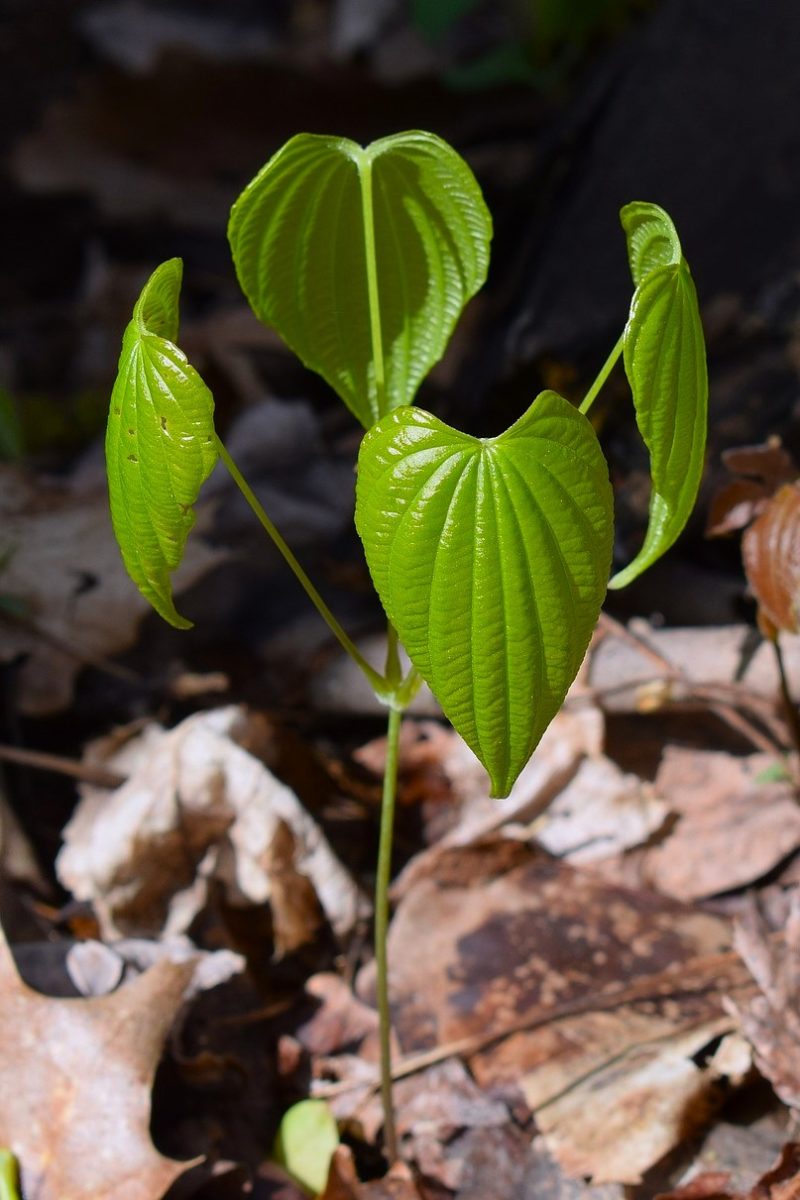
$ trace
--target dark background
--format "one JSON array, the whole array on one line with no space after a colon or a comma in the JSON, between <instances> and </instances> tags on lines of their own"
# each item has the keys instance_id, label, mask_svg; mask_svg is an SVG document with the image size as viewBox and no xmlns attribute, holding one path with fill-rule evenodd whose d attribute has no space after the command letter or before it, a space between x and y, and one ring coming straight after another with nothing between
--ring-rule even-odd
<instances>
[{"instance_id":1,"label":"dark background","mask_svg":"<svg viewBox=\"0 0 800 1200\"><path fill-rule=\"evenodd\" d=\"M175 254L185 258L182 343L214 389L223 436L265 397L311 406L317 445L308 461L308 424L285 430L277 450L255 432L247 442L255 485L270 490L276 517L358 631L378 624L351 524L351 471L359 433L340 403L249 315L236 285L225 239L226 214L242 186L289 135L303 130L347 135L362 142L409 127L429 128L451 141L471 164L485 190L496 228L489 284L469 310L445 362L420 389L419 401L472 433L495 433L514 419L545 384L578 401L620 333L631 293L617 210L630 199L656 200L673 215L696 280L709 342L711 430L707 478L696 518L668 560L613 603L619 613L658 614L670 623L720 622L750 615L735 544L709 544L702 535L708 496L722 477L720 450L778 433L796 450L800 325L800 18L794 1L598 0L434 0L270 0L203 0L5 0L0 35L1 140L0 203L0 383L20 422L26 460L36 472L65 473L98 452L122 330L142 282L157 263ZM180 644L191 658L235 627L240 642L280 626L302 602L246 520L222 508L216 535L240 551L224 589L204 589L187 603L201 628ZM619 369L595 415L618 491L620 564L634 554L647 517L646 464ZM154 624L150 641L156 655L172 633Z\"/></svg>"}]
</instances>

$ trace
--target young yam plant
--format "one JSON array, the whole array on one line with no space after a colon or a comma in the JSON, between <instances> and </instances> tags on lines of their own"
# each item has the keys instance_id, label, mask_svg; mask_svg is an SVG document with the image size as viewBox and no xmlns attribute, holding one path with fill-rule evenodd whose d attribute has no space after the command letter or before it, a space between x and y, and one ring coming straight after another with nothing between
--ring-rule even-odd
<instances>
[{"instance_id":1,"label":"young yam plant","mask_svg":"<svg viewBox=\"0 0 800 1200\"><path fill-rule=\"evenodd\" d=\"M447 716L485 766L495 797L507 794L562 702L582 662L608 586L624 587L674 544L694 504L703 467L707 395L704 346L694 286L669 215L653 203L630 203L621 212L634 289L626 327L579 409L552 391L543 392L508 430L493 438L473 438L413 405L420 382L443 354L461 311L486 279L492 225L477 182L457 152L433 134L416 131L386 137L363 148L348 139L298 134L272 157L233 205L228 234L239 281L257 317L276 330L302 361L328 381L366 431L359 454L355 520L375 587L388 617L388 653L382 673L368 665L329 609L214 433L212 396L177 346L181 263L174 259L157 268L142 292L125 337L109 418L107 452L112 520L128 572L159 613L179 628L190 625L175 609L170 582L193 521L192 506L218 455L333 633L388 708L388 744L377 868L375 931L386 1153L398 1156L391 1099L390 1023L386 952L391 847L400 719L424 678ZM621 355L631 388L636 419L651 459L652 489L648 528L639 555L608 583L613 537L613 503L606 462L586 413ZM413 666L404 676L400 664L401 642Z\"/></svg>"}]
</instances>

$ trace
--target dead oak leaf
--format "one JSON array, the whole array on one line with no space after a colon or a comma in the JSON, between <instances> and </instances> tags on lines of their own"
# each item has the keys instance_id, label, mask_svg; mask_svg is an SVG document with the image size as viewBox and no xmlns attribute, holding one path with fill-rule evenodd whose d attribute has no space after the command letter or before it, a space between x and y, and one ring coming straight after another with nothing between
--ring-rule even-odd
<instances>
[{"instance_id":1,"label":"dead oak leaf","mask_svg":"<svg viewBox=\"0 0 800 1200\"><path fill-rule=\"evenodd\" d=\"M8 1146L19 1160L24 1194L39 1200L159 1200L172 1182L193 1164L176 1162L159 1154L149 1137L151 1087L164 1041L195 970L195 962L162 961L111 995L88 999L57 999L36 993L21 982L3 934L0 929L0 1145Z\"/></svg>"}]
</instances>

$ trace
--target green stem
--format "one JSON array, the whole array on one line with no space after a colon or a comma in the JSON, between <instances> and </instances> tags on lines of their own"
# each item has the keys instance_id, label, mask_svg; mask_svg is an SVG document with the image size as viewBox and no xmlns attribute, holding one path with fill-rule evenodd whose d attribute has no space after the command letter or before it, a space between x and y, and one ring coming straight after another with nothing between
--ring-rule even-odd
<instances>
[{"instance_id":1,"label":"green stem","mask_svg":"<svg viewBox=\"0 0 800 1200\"><path fill-rule=\"evenodd\" d=\"M362 196L370 330L376 394L374 403L370 404L373 420L377 421L385 410L385 371L378 282L372 183L372 158L365 153L358 161L358 165Z\"/></svg>"},{"instance_id":2,"label":"green stem","mask_svg":"<svg viewBox=\"0 0 800 1200\"><path fill-rule=\"evenodd\" d=\"M586 414L602 388L616 363L623 351L624 335L623 331L583 401L579 409L582 414Z\"/></svg>"},{"instance_id":3,"label":"green stem","mask_svg":"<svg viewBox=\"0 0 800 1200\"><path fill-rule=\"evenodd\" d=\"M388 958L387 938L389 919L389 889L391 877L392 842L396 794L399 745L402 711L394 706L389 713L376 881L375 896L375 953L377 973L376 989L379 1018L381 1092L384 1115L384 1142L385 1152L390 1164L398 1159L398 1147L394 1116L392 1087L391 1034L391 1013L389 1001Z\"/></svg>"},{"instance_id":4,"label":"green stem","mask_svg":"<svg viewBox=\"0 0 800 1200\"><path fill-rule=\"evenodd\" d=\"M387 682L364 658L337 620L301 566L286 542L266 513L218 436L216 442L219 455L254 514L279 551L312 602L342 647L362 671L378 697L383 700L390 700L394 689L387 686Z\"/></svg>"}]
</instances>

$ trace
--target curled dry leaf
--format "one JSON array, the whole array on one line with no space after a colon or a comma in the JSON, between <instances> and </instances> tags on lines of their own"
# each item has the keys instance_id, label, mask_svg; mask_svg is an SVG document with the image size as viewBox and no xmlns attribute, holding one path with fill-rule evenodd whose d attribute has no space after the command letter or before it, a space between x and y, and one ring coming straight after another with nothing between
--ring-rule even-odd
<instances>
[{"instance_id":1,"label":"curled dry leaf","mask_svg":"<svg viewBox=\"0 0 800 1200\"><path fill-rule=\"evenodd\" d=\"M26 656L18 677L17 705L23 713L39 716L58 711L70 704L75 676L83 665L116 654L133 643L139 623L150 607L131 584L123 566L111 528L106 491L86 493L38 479L14 467L0 464L0 591L17 599L24 619L14 621L4 618L0 661ZM196 537L190 544L176 582L176 590L185 589L223 559L223 555Z\"/></svg>"},{"instance_id":2,"label":"curled dry leaf","mask_svg":"<svg viewBox=\"0 0 800 1200\"><path fill-rule=\"evenodd\" d=\"M272 904L279 951L285 951L311 935L319 921L319 904L338 934L350 929L363 905L359 891L296 796L233 739L241 720L241 710L233 706L194 715L169 732L152 725L107 760L107 765L129 775L127 782L113 792L85 787L84 797L64 833L65 844L56 863L60 880L80 899L93 901L105 936L183 934L205 903L211 879L222 883L231 904Z\"/></svg>"},{"instance_id":3,"label":"curled dry leaf","mask_svg":"<svg viewBox=\"0 0 800 1200\"><path fill-rule=\"evenodd\" d=\"M750 586L758 601L760 622L766 636L774 636L775 631L794 633L800 632L798 624L798 600L800 596L800 484L786 484L780 488L768 503L761 514L745 533L742 542L742 551L745 570Z\"/></svg>"},{"instance_id":4,"label":"curled dry leaf","mask_svg":"<svg viewBox=\"0 0 800 1200\"><path fill-rule=\"evenodd\" d=\"M797 479L797 468L777 437L772 437L760 445L733 447L723 452L722 459L725 466L736 478L723 486L712 496L706 530L706 536L721 536L743 529L763 511L773 493L783 485Z\"/></svg>"},{"instance_id":5,"label":"curled dry leaf","mask_svg":"<svg viewBox=\"0 0 800 1200\"><path fill-rule=\"evenodd\" d=\"M112 995L89 999L54 999L34 992L21 982L0 929L0 1145L9 1147L19 1159L24 1194L45 1200L160 1200L168 1186L192 1164L169 1160L157 1152L149 1136L151 1087L166 1036L180 1006L196 965L191 961L176 963L164 960Z\"/></svg>"}]
</instances>

